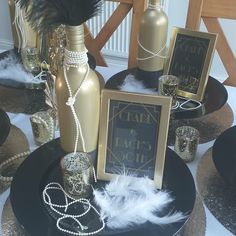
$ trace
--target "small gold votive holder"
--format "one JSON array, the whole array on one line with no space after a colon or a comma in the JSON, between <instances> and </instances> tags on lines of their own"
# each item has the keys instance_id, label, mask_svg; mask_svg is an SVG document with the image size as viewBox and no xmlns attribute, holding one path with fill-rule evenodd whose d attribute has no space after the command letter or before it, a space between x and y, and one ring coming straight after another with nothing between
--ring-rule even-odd
<instances>
[{"instance_id":1,"label":"small gold votive holder","mask_svg":"<svg viewBox=\"0 0 236 236\"><path fill-rule=\"evenodd\" d=\"M27 71L33 74L38 74L40 71L40 63L39 52L37 48L35 47L26 47L21 49L21 57L23 65L26 71Z\"/></svg>"},{"instance_id":2,"label":"small gold votive holder","mask_svg":"<svg viewBox=\"0 0 236 236\"><path fill-rule=\"evenodd\" d=\"M159 95L165 96L169 96L172 97L172 107L176 106L177 100L177 93L179 82L179 78L175 76L171 75L161 75L159 79L159 84L158 91Z\"/></svg>"},{"instance_id":3,"label":"small gold votive holder","mask_svg":"<svg viewBox=\"0 0 236 236\"><path fill-rule=\"evenodd\" d=\"M92 161L92 160L89 154L82 152L78 152L76 153L70 153L63 157L61 161L61 166L63 182L64 188L67 193L72 197L76 199L83 198L88 198L91 196L92 192L92 186L94 179L94 167Z\"/></svg>"},{"instance_id":4,"label":"small gold votive holder","mask_svg":"<svg viewBox=\"0 0 236 236\"><path fill-rule=\"evenodd\" d=\"M198 130L190 126L182 126L178 128L177 128L175 132L175 144L174 149L177 154L186 162L190 162L193 161L196 155L197 148L199 143L200 135Z\"/></svg>"},{"instance_id":5,"label":"small gold votive holder","mask_svg":"<svg viewBox=\"0 0 236 236\"><path fill-rule=\"evenodd\" d=\"M55 133L55 122L52 116L51 115L51 111L49 110L47 111L37 112L30 117L30 120L32 128L34 139L36 144L40 146L41 145L49 141L54 139Z\"/></svg>"}]
</instances>

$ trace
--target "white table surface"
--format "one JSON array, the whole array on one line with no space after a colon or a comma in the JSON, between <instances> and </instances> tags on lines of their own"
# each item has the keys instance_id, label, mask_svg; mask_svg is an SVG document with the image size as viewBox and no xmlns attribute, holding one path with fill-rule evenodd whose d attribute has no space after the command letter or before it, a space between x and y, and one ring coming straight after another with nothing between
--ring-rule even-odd
<instances>
[{"instance_id":1,"label":"white table surface","mask_svg":"<svg viewBox=\"0 0 236 236\"><path fill-rule=\"evenodd\" d=\"M13 124L22 130L28 139L31 151L38 147L35 145L29 119L29 115L8 113L12 124ZM233 234L231 233L219 223L206 207L205 208L207 219L206 236L232 236ZM197 155L195 160L188 165L189 168L195 180L196 180L196 172L198 163L201 158L206 151L213 145L214 141L212 141L204 144L200 144L197 151ZM234 120L233 125L236 125L236 88L231 87L227 86L226 88L228 92L229 97L228 99L228 103L232 109L234 114ZM115 73L119 72L119 69L101 67L97 67L98 72L102 74L105 80L109 79ZM2 210L7 197L9 196L9 189L0 195L0 217L2 214ZM194 234L189 236L195 236ZM1 233L0 231L0 235L2 235Z\"/></svg>"}]
</instances>

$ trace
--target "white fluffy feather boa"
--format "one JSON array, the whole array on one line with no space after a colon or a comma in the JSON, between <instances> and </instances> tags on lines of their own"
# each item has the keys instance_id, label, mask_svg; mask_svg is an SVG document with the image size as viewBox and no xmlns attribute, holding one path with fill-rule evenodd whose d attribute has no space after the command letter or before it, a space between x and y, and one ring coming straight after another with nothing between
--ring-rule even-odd
<instances>
[{"instance_id":1,"label":"white fluffy feather boa","mask_svg":"<svg viewBox=\"0 0 236 236\"><path fill-rule=\"evenodd\" d=\"M122 175L113 180L108 184L107 184L103 190L94 190L95 202L100 208L101 218L106 221L107 227L114 229L125 228L134 225L139 225L148 222L155 224L161 225L168 224L184 220L187 216L180 212L171 212L165 216L159 217L157 212L161 212L173 199L166 191L157 191L155 187L153 186L152 181L147 178L134 178L127 176Z\"/></svg>"},{"instance_id":2,"label":"white fluffy feather boa","mask_svg":"<svg viewBox=\"0 0 236 236\"><path fill-rule=\"evenodd\" d=\"M13 80L18 82L27 83L42 83L42 80L36 79L34 79L34 76L30 73L26 72L18 57L12 52L10 54L4 58L5 59L0 60L0 79L8 79Z\"/></svg>"}]
</instances>

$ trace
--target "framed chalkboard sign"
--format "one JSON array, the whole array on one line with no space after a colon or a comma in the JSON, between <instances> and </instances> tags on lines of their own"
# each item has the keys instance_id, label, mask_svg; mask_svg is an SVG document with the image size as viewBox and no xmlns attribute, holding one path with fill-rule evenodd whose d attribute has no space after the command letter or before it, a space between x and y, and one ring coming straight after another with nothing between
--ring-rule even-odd
<instances>
[{"instance_id":1,"label":"framed chalkboard sign","mask_svg":"<svg viewBox=\"0 0 236 236\"><path fill-rule=\"evenodd\" d=\"M103 180L111 180L113 177L123 173L127 173L135 178L146 176L153 180L156 187L161 188L162 184L162 178L164 166L165 154L171 104L171 98L167 97L162 97L155 95L138 94L109 90L102 90L102 96L101 113L99 137L98 163L97 170L97 178Z\"/></svg>"},{"instance_id":2,"label":"framed chalkboard sign","mask_svg":"<svg viewBox=\"0 0 236 236\"><path fill-rule=\"evenodd\" d=\"M179 88L177 94L180 96L202 101L207 83L209 71L215 47L217 36L216 34L194 31L186 29L174 27L172 34L170 46L168 59L164 70L164 74L169 74L174 75L180 78Z\"/></svg>"}]
</instances>

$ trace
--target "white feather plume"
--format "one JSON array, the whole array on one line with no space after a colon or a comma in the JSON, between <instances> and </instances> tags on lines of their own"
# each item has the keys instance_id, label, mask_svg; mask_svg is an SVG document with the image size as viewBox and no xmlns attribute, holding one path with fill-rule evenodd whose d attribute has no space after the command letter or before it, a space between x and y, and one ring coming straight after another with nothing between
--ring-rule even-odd
<instances>
[{"instance_id":1,"label":"white feather plume","mask_svg":"<svg viewBox=\"0 0 236 236\"><path fill-rule=\"evenodd\" d=\"M135 79L134 75L130 74L129 74L125 77L124 81L120 87L119 85L119 89L122 91L131 92L147 94L157 94L157 91L153 90L155 89L150 89L146 88L142 82Z\"/></svg>"},{"instance_id":2,"label":"white feather plume","mask_svg":"<svg viewBox=\"0 0 236 236\"><path fill-rule=\"evenodd\" d=\"M13 53L9 53L9 55L0 61L0 79L8 79L13 80L18 82L29 83L42 83L42 81L38 79L34 79L34 76L30 73L26 72L18 57Z\"/></svg>"},{"instance_id":3,"label":"white feather plume","mask_svg":"<svg viewBox=\"0 0 236 236\"><path fill-rule=\"evenodd\" d=\"M125 228L136 224L139 225L148 222L161 225L168 224L180 221L186 218L186 215L180 212L173 212L161 217L157 215L170 203L174 200L171 198L170 194L165 191L157 191L153 184L151 180L147 178L135 178L128 176L123 175L116 178L106 185L103 190L94 190L95 202L100 208L101 218L106 221L106 226L112 229Z\"/></svg>"}]
</instances>

